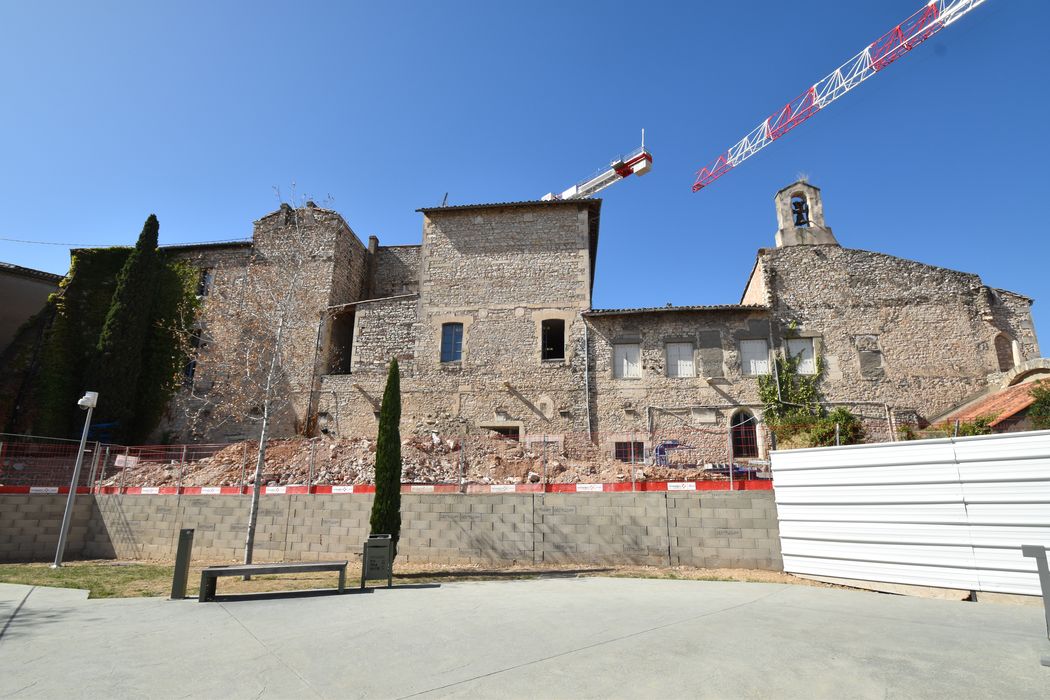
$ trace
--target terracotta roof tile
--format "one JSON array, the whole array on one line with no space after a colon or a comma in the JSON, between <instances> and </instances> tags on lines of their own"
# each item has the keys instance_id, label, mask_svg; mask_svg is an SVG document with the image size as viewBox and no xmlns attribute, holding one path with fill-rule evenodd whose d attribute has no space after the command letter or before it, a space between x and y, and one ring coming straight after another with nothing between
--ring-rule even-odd
<instances>
[{"instance_id":1,"label":"terracotta roof tile","mask_svg":"<svg viewBox=\"0 0 1050 700\"><path fill-rule=\"evenodd\" d=\"M945 417L944 422L950 423L956 421L968 422L980 417L992 417L992 427L1015 415L1032 404L1034 400L1030 392L1037 382L1028 382L1009 387L984 397L951 413Z\"/></svg>"}]
</instances>

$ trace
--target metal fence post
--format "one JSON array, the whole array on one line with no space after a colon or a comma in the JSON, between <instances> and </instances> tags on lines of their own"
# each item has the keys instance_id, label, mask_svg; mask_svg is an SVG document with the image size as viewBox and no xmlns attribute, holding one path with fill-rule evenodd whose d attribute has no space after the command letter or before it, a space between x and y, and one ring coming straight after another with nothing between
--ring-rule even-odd
<instances>
[{"instance_id":1,"label":"metal fence post","mask_svg":"<svg viewBox=\"0 0 1050 700\"><path fill-rule=\"evenodd\" d=\"M307 481L308 493L310 493L313 485L315 461L316 440L312 438L310 452L308 470L308 479Z\"/></svg>"},{"instance_id":2,"label":"metal fence post","mask_svg":"<svg viewBox=\"0 0 1050 700\"><path fill-rule=\"evenodd\" d=\"M545 486L547 483L547 437L545 433L543 436L543 448L542 471L542 482Z\"/></svg>"},{"instance_id":3,"label":"metal fence post","mask_svg":"<svg viewBox=\"0 0 1050 700\"><path fill-rule=\"evenodd\" d=\"M840 446L841 442L840 441L840 425L837 421L835 424L835 442L836 446Z\"/></svg>"},{"instance_id":4,"label":"metal fence post","mask_svg":"<svg viewBox=\"0 0 1050 700\"><path fill-rule=\"evenodd\" d=\"M93 452L92 465L89 473L88 484L89 490L93 492L94 490L94 483L99 461L100 449L100 443L95 440Z\"/></svg>"},{"instance_id":5,"label":"metal fence post","mask_svg":"<svg viewBox=\"0 0 1050 700\"><path fill-rule=\"evenodd\" d=\"M465 461L466 439L464 435L460 442L459 476L459 488L460 492L465 492Z\"/></svg>"},{"instance_id":6,"label":"metal fence post","mask_svg":"<svg viewBox=\"0 0 1050 700\"><path fill-rule=\"evenodd\" d=\"M183 476L185 467L186 460L187 446L183 445L181 450L180 465L177 483L177 492L181 492Z\"/></svg>"},{"instance_id":7,"label":"metal fence post","mask_svg":"<svg viewBox=\"0 0 1050 700\"><path fill-rule=\"evenodd\" d=\"M239 485L242 495L245 487L247 455L247 441L242 442L242 459L240 483Z\"/></svg>"},{"instance_id":8,"label":"metal fence post","mask_svg":"<svg viewBox=\"0 0 1050 700\"><path fill-rule=\"evenodd\" d=\"M97 492L100 492L101 490L109 460L110 452L110 446L106 445L105 451L102 463L102 468L98 478Z\"/></svg>"},{"instance_id":9,"label":"metal fence post","mask_svg":"<svg viewBox=\"0 0 1050 700\"><path fill-rule=\"evenodd\" d=\"M121 473L120 483L118 488L118 492L123 492L125 485L127 472L129 465L129 454L130 448L126 446L124 454L124 461Z\"/></svg>"}]
</instances>

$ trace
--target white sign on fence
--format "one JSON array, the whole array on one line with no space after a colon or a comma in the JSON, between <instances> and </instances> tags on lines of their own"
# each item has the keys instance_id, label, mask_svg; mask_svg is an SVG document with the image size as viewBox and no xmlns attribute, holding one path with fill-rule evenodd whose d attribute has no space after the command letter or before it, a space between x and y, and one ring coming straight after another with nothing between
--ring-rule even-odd
<instances>
[{"instance_id":1,"label":"white sign on fence","mask_svg":"<svg viewBox=\"0 0 1050 700\"><path fill-rule=\"evenodd\" d=\"M120 467L132 468L136 467L139 461L139 457L121 454L115 456L114 465Z\"/></svg>"}]
</instances>

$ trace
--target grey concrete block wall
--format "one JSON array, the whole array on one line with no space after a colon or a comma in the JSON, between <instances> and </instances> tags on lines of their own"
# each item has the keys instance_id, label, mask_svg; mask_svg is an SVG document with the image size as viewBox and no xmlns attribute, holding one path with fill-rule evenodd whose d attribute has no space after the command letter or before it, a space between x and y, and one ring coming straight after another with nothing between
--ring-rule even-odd
<instances>
[{"instance_id":1,"label":"grey concrete block wall","mask_svg":"<svg viewBox=\"0 0 1050 700\"><path fill-rule=\"evenodd\" d=\"M406 562L509 564L608 564L783 569L773 492L698 492L542 494L403 494L399 559ZM172 560L180 527L195 529L194 556L197 560L235 561L242 557L250 505L250 496L172 496L104 495L80 497L69 548L70 557ZM254 559L258 561L353 559L368 534L372 495L266 495L260 501ZM65 497L44 495L0 496L0 560L42 560L52 557Z\"/></svg>"},{"instance_id":2,"label":"grey concrete block wall","mask_svg":"<svg viewBox=\"0 0 1050 700\"><path fill-rule=\"evenodd\" d=\"M669 532L671 539L671 564L710 568L744 568L782 570L783 565L775 503L772 491L741 491L737 492L700 491L696 492L667 492Z\"/></svg>"},{"instance_id":3,"label":"grey concrete block wall","mask_svg":"<svg viewBox=\"0 0 1050 700\"><path fill-rule=\"evenodd\" d=\"M58 535L67 499L66 495L36 494L2 494L0 498L0 561L52 561L57 550ZM93 503L90 497L79 497L76 503L67 541L67 556L80 556L93 514Z\"/></svg>"}]
</instances>

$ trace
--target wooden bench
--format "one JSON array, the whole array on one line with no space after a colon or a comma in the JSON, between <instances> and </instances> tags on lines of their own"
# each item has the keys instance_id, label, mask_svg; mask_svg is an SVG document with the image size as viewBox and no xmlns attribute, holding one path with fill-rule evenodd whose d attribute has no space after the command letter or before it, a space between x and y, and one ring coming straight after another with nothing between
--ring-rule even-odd
<instances>
[{"instance_id":1,"label":"wooden bench","mask_svg":"<svg viewBox=\"0 0 1050 700\"><path fill-rule=\"evenodd\" d=\"M338 593L344 593L345 587L347 561L326 562L263 563L259 564L213 566L202 569L201 576L199 598L199 602L213 601L216 594L217 578L223 576L253 576L258 575L326 571L339 571Z\"/></svg>"}]
</instances>

